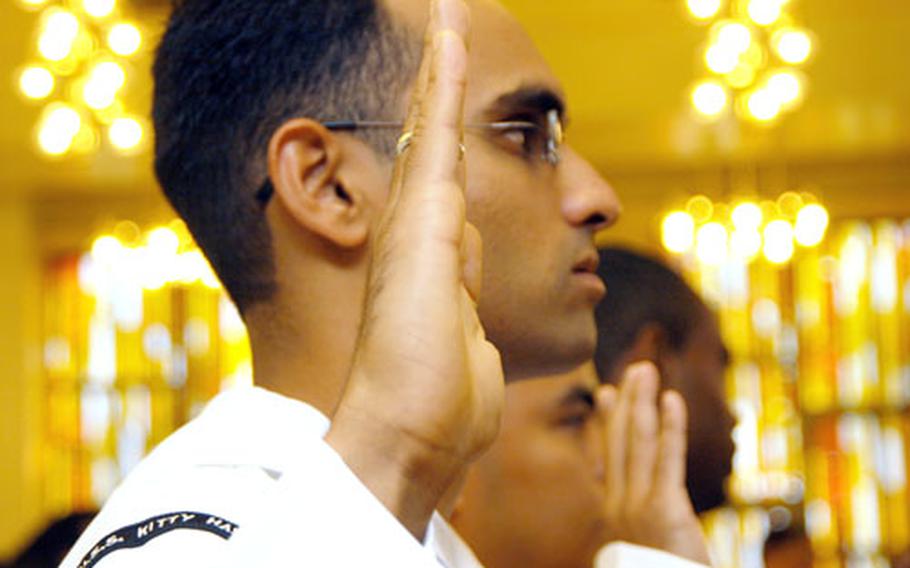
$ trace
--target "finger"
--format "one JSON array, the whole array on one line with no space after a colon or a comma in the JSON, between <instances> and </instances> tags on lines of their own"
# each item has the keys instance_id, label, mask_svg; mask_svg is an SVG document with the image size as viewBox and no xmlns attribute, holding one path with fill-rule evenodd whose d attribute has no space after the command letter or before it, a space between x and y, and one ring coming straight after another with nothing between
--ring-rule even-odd
<instances>
[{"instance_id":1,"label":"finger","mask_svg":"<svg viewBox=\"0 0 910 568\"><path fill-rule=\"evenodd\" d=\"M657 406L658 380L657 370L652 363L642 363L635 366L634 371L636 378L635 389L630 418L630 445L628 451L627 471L628 487L628 502L631 508L636 508L648 498L652 491L660 440L658 410Z\"/></svg>"},{"instance_id":2,"label":"finger","mask_svg":"<svg viewBox=\"0 0 910 568\"><path fill-rule=\"evenodd\" d=\"M665 492L685 490L687 438L687 409L683 397L676 391L664 391L661 401L661 423L660 446L655 484L658 489Z\"/></svg>"},{"instance_id":3,"label":"finger","mask_svg":"<svg viewBox=\"0 0 910 568\"><path fill-rule=\"evenodd\" d=\"M626 495L626 477L627 429L634 383L634 375L631 370L626 371L618 389L618 393L611 413L606 422L606 443L604 464L605 478L605 496L608 515L617 515Z\"/></svg>"},{"instance_id":4,"label":"finger","mask_svg":"<svg viewBox=\"0 0 910 568\"><path fill-rule=\"evenodd\" d=\"M434 39L438 32L445 30L451 30L458 34L467 41L469 30L469 13L462 0L432 0L428 24L423 39L423 55L416 79L404 125L405 132L415 129L429 83L430 71L433 63Z\"/></svg>"},{"instance_id":5,"label":"finger","mask_svg":"<svg viewBox=\"0 0 910 568\"><path fill-rule=\"evenodd\" d=\"M430 7L428 23L424 34L422 56L416 79L412 90L402 132L414 134L418 129L418 124L427 100L427 94L433 67L438 64L434 46L438 34L445 30L453 31L465 39L469 32L469 13L463 0L433 0ZM396 203L402 185L402 181L411 152L407 151L396 157L396 161L393 173L392 191L389 200L390 205Z\"/></svg>"},{"instance_id":6,"label":"finger","mask_svg":"<svg viewBox=\"0 0 910 568\"><path fill-rule=\"evenodd\" d=\"M597 477L603 484L606 479L606 454L608 446L607 431L607 426L617 403L618 396L618 392L615 386L608 384L604 384L599 386L595 393L595 406L597 422L599 428L596 435L599 452L597 463Z\"/></svg>"},{"instance_id":7,"label":"finger","mask_svg":"<svg viewBox=\"0 0 910 568\"><path fill-rule=\"evenodd\" d=\"M605 422L607 421L614 410L617 402L618 393L616 387L612 385L606 384L599 387L596 394L596 406L602 417Z\"/></svg>"},{"instance_id":8,"label":"finger","mask_svg":"<svg viewBox=\"0 0 910 568\"><path fill-rule=\"evenodd\" d=\"M481 294L483 265L482 258L482 241L480 233L474 225L466 222L461 245L462 280L467 291L475 306L478 302Z\"/></svg>"}]
</instances>

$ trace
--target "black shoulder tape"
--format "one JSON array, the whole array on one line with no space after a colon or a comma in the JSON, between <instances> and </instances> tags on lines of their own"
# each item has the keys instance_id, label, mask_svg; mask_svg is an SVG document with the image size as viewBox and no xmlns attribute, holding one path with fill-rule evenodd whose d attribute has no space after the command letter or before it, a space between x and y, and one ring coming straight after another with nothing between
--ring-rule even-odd
<instances>
[{"instance_id":1,"label":"black shoulder tape","mask_svg":"<svg viewBox=\"0 0 910 568\"><path fill-rule=\"evenodd\" d=\"M175 512L149 518L138 523L121 528L111 533L100 541L86 554L78 565L79 568L91 568L104 557L113 552L120 549L141 547L151 540L171 531L181 529L191 529L209 532L228 540L239 525L213 515L195 512Z\"/></svg>"}]
</instances>

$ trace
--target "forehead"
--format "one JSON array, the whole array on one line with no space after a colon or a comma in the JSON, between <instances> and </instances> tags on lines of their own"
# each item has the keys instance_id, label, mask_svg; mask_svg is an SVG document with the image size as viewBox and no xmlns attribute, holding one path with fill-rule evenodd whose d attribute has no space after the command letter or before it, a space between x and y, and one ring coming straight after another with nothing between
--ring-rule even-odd
<instances>
[{"instance_id":1,"label":"forehead","mask_svg":"<svg viewBox=\"0 0 910 568\"><path fill-rule=\"evenodd\" d=\"M529 36L514 18L497 2L490 0L467 0L471 13L471 29L468 85L465 113L468 120L479 120L503 96L524 88L543 89L551 91L559 97L564 98L562 87ZM427 21L429 6L429 0L387 0L387 4L396 17L421 37Z\"/></svg>"}]
</instances>

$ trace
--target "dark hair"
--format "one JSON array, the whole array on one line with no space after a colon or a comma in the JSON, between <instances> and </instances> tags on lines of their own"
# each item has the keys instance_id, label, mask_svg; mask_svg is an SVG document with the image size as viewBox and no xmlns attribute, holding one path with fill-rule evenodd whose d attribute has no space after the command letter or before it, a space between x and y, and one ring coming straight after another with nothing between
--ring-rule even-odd
<instances>
[{"instance_id":1,"label":"dark hair","mask_svg":"<svg viewBox=\"0 0 910 568\"><path fill-rule=\"evenodd\" d=\"M275 291L271 238L260 203L254 198L257 189L267 177L266 157L268 142L275 129L291 117L304 116L317 120L346 119L382 119L399 107L402 92L416 73L420 40L394 21L377 0L184 0L176 3L157 53L153 69L154 83L153 119L156 133L155 166L157 177L174 209L181 215L241 312L253 303L268 299ZM389 155L392 144L387 133L366 139L379 151Z\"/></svg>"},{"instance_id":2,"label":"dark hair","mask_svg":"<svg viewBox=\"0 0 910 568\"><path fill-rule=\"evenodd\" d=\"M656 323L664 329L671 348L679 350L685 346L690 334L704 316L705 306L701 299L678 274L660 261L627 249L617 248L606 248L600 251L600 262L598 273L607 285L608 293L595 312L598 330L598 340L595 359L598 375L606 381L611 377L623 353L631 348L637 336L646 325Z\"/></svg>"}]
</instances>

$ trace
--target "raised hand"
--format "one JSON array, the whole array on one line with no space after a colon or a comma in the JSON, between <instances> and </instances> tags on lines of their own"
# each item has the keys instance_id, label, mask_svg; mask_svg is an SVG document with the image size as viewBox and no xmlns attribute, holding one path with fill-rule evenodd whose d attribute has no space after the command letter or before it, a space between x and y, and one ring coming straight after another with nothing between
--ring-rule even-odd
<instances>
[{"instance_id":1,"label":"raised hand","mask_svg":"<svg viewBox=\"0 0 910 568\"><path fill-rule=\"evenodd\" d=\"M463 133L463 108L466 84L469 13L463 0L436 0L433 5L424 48L424 56L406 124L407 141L401 145L387 206L372 243L372 262L363 322L348 383L326 439L373 493L419 538L443 493L468 464L492 442L498 430L504 386L499 352L486 339L475 309L481 281L481 244L479 232L465 220Z\"/></svg>"},{"instance_id":2,"label":"raised hand","mask_svg":"<svg viewBox=\"0 0 910 568\"><path fill-rule=\"evenodd\" d=\"M606 427L604 455L606 493L605 506L610 541L624 541L663 550L702 564L709 564L706 541L686 488L686 431L687 419L685 402L679 392L669 391L659 394L658 370L650 363L639 363L629 367L618 390L611 386L602 387L598 395L598 405L602 410Z\"/></svg>"}]
</instances>

